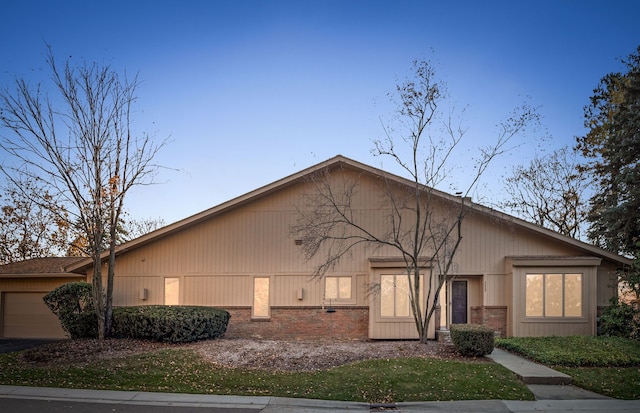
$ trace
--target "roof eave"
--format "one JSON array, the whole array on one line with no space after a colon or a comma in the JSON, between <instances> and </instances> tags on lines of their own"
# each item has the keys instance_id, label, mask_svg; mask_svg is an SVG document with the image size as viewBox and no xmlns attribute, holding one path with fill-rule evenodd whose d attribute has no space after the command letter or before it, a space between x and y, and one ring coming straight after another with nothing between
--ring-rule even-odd
<instances>
[{"instance_id":1,"label":"roof eave","mask_svg":"<svg viewBox=\"0 0 640 413\"><path fill-rule=\"evenodd\" d=\"M340 154L327 160L307 168L218 205L125 243L117 247L116 254L121 254L188 227L226 211L235 208L289 186L317 172L330 167L346 166L378 176L382 176L399 184L408 185L414 185L414 182L407 179L345 157ZM510 215L479 204L474 203L458 196L449 194L436 189L430 188L433 194L441 198L454 202L465 202L467 207L472 210L490 215L515 224L541 234L569 244L592 254L623 265L630 265L632 260L564 235L555 232ZM92 266L92 258L71 265L65 268L69 271L76 271ZM108 251L103 254L103 259L108 256Z\"/></svg>"},{"instance_id":2,"label":"roof eave","mask_svg":"<svg viewBox=\"0 0 640 413\"><path fill-rule=\"evenodd\" d=\"M0 274L0 278L6 279L9 278L22 278L20 279L29 278L78 278L82 279L86 278L86 275L77 273L69 272L48 272L46 273L8 273Z\"/></svg>"}]
</instances>

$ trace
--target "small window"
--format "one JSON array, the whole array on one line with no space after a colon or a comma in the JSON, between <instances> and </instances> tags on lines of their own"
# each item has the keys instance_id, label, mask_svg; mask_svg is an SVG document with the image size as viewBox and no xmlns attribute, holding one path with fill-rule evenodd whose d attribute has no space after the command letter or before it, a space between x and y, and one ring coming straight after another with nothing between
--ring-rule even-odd
<instances>
[{"instance_id":1,"label":"small window","mask_svg":"<svg viewBox=\"0 0 640 413\"><path fill-rule=\"evenodd\" d=\"M573 274L551 273L549 274L526 274L525 291L525 317L582 317L582 274Z\"/></svg>"},{"instance_id":2,"label":"small window","mask_svg":"<svg viewBox=\"0 0 640 413\"><path fill-rule=\"evenodd\" d=\"M164 305L179 305L180 289L180 278L164 278Z\"/></svg>"},{"instance_id":3,"label":"small window","mask_svg":"<svg viewBox=\"0 0 640 413\"><path fill-rule=\"evenodd\" d=\"M347 276L343 277L332 277L326 277L325 282L325 299L328 300L338 301L341 300L350 300L352 297L352 278Z\"/></svg>"},{"instance_id":4,"label":"small window","mask_svg":"<svg viewBox=\"0 0 640 413\"><path fill-rule=\"evenodd\" d=\"M253 312L253 318L268 318L270 315L270 277L256 277L254 280Z\"/></svg>"}]
</instances>

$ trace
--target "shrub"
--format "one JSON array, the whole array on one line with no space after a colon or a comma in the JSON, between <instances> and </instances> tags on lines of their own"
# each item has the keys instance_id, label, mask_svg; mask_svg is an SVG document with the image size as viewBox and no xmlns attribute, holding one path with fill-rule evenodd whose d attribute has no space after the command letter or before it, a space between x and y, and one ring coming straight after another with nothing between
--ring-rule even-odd
<instances>
[{"instance_id":1,"label":"shrub","mask_svg":"<svg viewBox=\"0 0 640 413\"><path fill-rule=\"evenodd\" d=\"M128 338L143 339L173 343L181 343L220 337L226 332L230 315L227 311L211 307L197 306L173 306L151 305L149 306L119 307L114 308L113 315L112 336L120 338Z\"/></svg>"},{"instance_id":2,"label":"shrub","mask_svg":"<svg viewBox=\"0 0 640 413\"><path fill-rule=\"evenodd\" d=\"M638 340L640 340L640 311L632 305L618 300L615 296L611 301L611 305L604 310L600 317L600 330L599 334L607 336L614 336Z\"/></svg>"},{"instance_id":3,"label":"shrub","mask_svg":"<svg viewBox=\"0 0 640 413\"><path fill-rule=\"evenodd\" d=\"M59 319L62 327L69 335L72 339L83 338L94 338L98 336L97 323L97 317L94 310L92 294L92 284L85 282L72 282L61 285L47 294L43 298L44 302Z\"/></svg>"},{"instance_id":4,"label":"shrub","mask_svg":"<svg viewBox=\"0 0 640 413\"><path fill-rule=\"evenodd\" d=\"M450 328L451 338L457 350L461 355L474 357L488 355L493 351L494 345L494 332L488 327L476 324L452 324Z\"/></svg>"}]
</instances>

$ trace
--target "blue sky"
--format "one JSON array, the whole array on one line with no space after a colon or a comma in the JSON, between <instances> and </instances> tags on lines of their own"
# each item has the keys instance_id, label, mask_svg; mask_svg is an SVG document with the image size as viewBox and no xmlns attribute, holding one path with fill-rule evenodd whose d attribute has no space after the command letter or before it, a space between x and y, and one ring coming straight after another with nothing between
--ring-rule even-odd
<instances>
[{"instance_id":1,"label":"blue sky","mask_svg":"<svg viewBox=\"0 0 640 413\"><path fill-rule=\"evenodd\" d=\"M0 8L0 86L7 86L16 75L37 81L47 77L44 41L50 43L59 61L96 61L140 76L134 127L172 141L157 158L159 163L177 171L164 171L157 179L166 183L132 190L127 204L135 218L162 218L169 224L339 154L397 173L390 161L371 156L372 140L382 137L381 118L387 121L393 109L386 96L410 72L412 60L426 58L434 63L440 78L447 82L452 101L459 109L468 105L464 123L468 129L464 151L456 159L457 169L442 189L455 190L465 186L466 169L476 146L490 144L497 137L494 126L524 100L539 108L549 139L539 146L533 134L525 137L531 141L498 160L487 173L478 196L492 203L501 196L501 178L515 163L526 163L534 153L573 144L576 135L583 135L583 109L602 75L624 69L619 61L640 46L640 2L632 0L445 1L134 1L23 1L4 1Z\"/></svg>"}]
</instances>

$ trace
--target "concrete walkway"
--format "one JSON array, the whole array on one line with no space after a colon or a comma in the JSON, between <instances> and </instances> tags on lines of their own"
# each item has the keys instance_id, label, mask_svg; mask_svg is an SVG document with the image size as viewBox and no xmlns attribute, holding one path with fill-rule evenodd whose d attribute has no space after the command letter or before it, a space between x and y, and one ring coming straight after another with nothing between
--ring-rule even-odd
<instances>
[{"instance_id":1,"label":"concrete walkway","mask_svg":"<svg viewBox=\"0 0 640 413\"><path fill-rule=\"evenodd\" d=\"M533 362L500 349L495 348L491 354L487 356L495 362L514 372L527 386L534 395L537 400L593 400L600 399L605 400L611 398L570 385L572 384L572 378L567 375L540 364Z\"/></svg>"},{"instance_id":2,"label":"concrete walkway","mask_svg":"<svg viewBox=\"0 0 640 413\"><path fill-rule=\"evenodd\" d=\"M559 372L540 364L538 364L500 349L495 348L491 354L487 356L495 362L502 365L516 374L525 384L540 385L568 385L572 384L572 378L564 373Z\"/></svg>"},{"instance_id":3,"label":"concrete walkway","mask_svg":"<svg viewBox=\"0 0 640 413\"><path fill-rule=\"evenodd\" d=\"M178 413L182 407L210 409L219 408L253 410L263 413L326 413L330 412L341 413L368 412L377 410L366 403L332 401L270 397L249 397L139 392L46 388L11 386L0 386L0 404L2 398L28 399L136 405L173 406ZM605 400L559 400L513 401L490 400L484 401L424 402L398 403L389 411L404 413L433 412L480 413L518 413L541 412L564 413L640 412L640 400L634 401L609 399Z\"/></svg>"}]
</instances>

